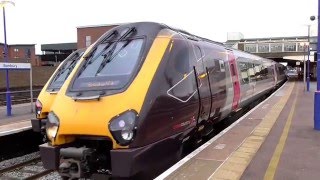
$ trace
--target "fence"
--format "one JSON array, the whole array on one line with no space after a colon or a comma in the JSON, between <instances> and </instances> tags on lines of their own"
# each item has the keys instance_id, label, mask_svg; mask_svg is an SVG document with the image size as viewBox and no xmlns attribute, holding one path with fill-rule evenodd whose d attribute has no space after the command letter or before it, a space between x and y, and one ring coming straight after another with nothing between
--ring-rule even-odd
<instances>
[{"instance_id":1,"label":"fence","mask_svg":"<svg viewBox=\"0 0 320 180\"><path fill-rule=\"evenodd\" d=\"M22 90L20 91L10 91L12 104L30 103L31 99L30 94L30 90ZM0 92L0 106L5 106L7 102L6 101L6 92ZM33 96L33 100L34 102L37 98L41 90L42 89L34 89L36 90L32 90Z\"/></svg>"}]
</instances>

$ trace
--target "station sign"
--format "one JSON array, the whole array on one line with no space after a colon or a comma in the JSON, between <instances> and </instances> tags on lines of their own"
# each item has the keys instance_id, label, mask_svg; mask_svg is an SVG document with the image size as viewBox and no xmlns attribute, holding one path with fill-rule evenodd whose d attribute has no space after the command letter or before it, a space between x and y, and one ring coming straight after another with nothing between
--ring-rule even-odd
<instances>
[{"instance_id":1,"label":"station sign","mask_svg":"<svg viewBox=\"0 0 320 180\"><path fill-rule=\"evenodd\" d=\"M31 68L31 64L29 63L6 63L8 62L2 63L1 61L0 66L0 70L30 70Z\"/></svg>"}]
</instances>

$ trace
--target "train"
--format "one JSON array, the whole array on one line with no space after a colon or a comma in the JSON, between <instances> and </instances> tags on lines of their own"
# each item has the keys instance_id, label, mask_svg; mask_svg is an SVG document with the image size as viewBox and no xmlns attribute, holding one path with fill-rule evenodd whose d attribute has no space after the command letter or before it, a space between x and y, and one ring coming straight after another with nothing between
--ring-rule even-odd
<instances>
[{"instance_id":1,"label":"train","mask_svg":"<svg viewBox=\"0 0 320 180\"><path fill-rule=\"evenodd\" d=\"M79 61L85 50L86 49L80 49L73 52L65 59L60 64L51 76L39 94L37 99L35 103L35 111L36 115L35 119L31 119L31 123L33 131L36 132L42 132L45 136L45 125L47 120L47 116L49 112L50 108L53 103L55 98L61 87L75 66L78 61L79 63Z\"/></svg>"},{"instance_id":2,"label":"train","mask_svg":"<svg viewBox=\"0 0 320 180\"><path fill-rule=\"evenodd\" d=\"M195 143L209 135L214 129L217 122L221 121L231 114L240 110L259 98L271 92L283 83L286 79L284 66L272 60L263 58L238 50L227 47L223 44L160 23L150 22L134 22L120 25L111 29L101 36L83 55L60 89L50 107L45 127L48 142L40 145L40 155L45 168L57 170L63 179L86 178L96 174L101 174L122 178L131 177L145 171L154 166L171 158L179 158L186 144Z\"/></svg>"}]
</instances>

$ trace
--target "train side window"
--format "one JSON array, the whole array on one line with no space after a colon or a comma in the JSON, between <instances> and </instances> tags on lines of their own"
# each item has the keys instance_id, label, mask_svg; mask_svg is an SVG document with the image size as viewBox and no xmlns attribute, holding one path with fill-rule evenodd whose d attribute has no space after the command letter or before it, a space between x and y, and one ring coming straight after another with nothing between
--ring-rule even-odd
<instances>
[{"instance_id":1,"label":"train side window","mask_svg":"<svg viewBox=\"0 0 320 180\"><path fill-rule=\"evenodd\" d=\"M250 63L248 63L248 72L250 80L251 81L256 81L254 69L254 64Z\"/></svg>"},{"instance_id":2,"label":"train side window","mask_svg":"<svg viewBox=\"0 0 320 180\"><path fill-rule=\"evenodd\" d=\"M268 77L268 69L266 65L263 65L262 68L261 73L262 79L267 79Z\"/></svg>"},{"instance_id":3,"label":"train side window","mask_svg":"<svg viewBox=\"0 0 320 180\"><path fill-rule=\"evenodd\" d=\"M172 47L170 54L170 62L173 63L174 63L174 69L181 74L188 74L192 69L192 67L190 67L189 60L188 45L186 41L182 39L176 39L171 43L173 44Z\"/></svg>"},{"instance_id":4,"label":"train side window","mask_svg":"<svg viewBox=\"0 0 320 180\"><path fill-rule=\"evenodd\" d=\"M239 64L240 74L241 72L240 76L241 74L241 80L242 78L241 84L248 84L249 82L248 67L247 63L243 62L241 62L237 63Z\"/></svg>"},{"instance_id":5,"label":"train side window","mask_svg":"<svg viewBox=\"0 0 320 180\"><path fill-rule=\"evenodd\" d=\"M261 65L259 64L254 64L254 68L255 76L256 81L262 80L261 79Z\"/></svg>"},{"instance_id":6,"label":"train side window","mask_svg":"<svg viewBox=\"0 0 320 180\"><path fill-rule=\"evenodd\" d=\"M199 76L200 76L206 73L205 70L203 62L203 57L204 57L203 53L205 52L202 52L199 46L195 45L194 44L193 49L196 62L196 69Z\"/></svg>"},{"instance_id":7,"label":"train side window","mask_svg":"<svg viewBox=\"0 0 320 180\"><path fill-rule=\"evenodd\" d=\"M283 75L284 73L283 69L280 67L278 67L279 75Z\"/></svg>"},{"instance_id":8,"label":"train side window","mask_svg":"<svg viewBox=\"0 0 320 180\"><path fill-rule=\"evenodd\" d=\"M220 72L225 72L225 64L223 60L219 60L220 70Z\"/></svg>"}]
</instances>

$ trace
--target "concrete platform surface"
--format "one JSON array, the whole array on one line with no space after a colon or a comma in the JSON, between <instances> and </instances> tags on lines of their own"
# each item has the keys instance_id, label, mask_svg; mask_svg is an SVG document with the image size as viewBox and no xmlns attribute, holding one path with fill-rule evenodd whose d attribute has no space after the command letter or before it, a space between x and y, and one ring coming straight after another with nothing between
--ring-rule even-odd
<instances>
[{"instance_id":1,"label":"concrete platform surface","mask_svg":"<svg viewBox=\"0 0 320 180\"><path fill-rule=\"evenodd\" d=\"M299 82L287 82L286 84L266 100L260 104L219 134L180 161L157 178L158 179L195 179L199 180L206 179L304 179L320 179L315 177L320 177L320 167L316 162L320 163L320 132L313 131L313 103L314 91L308 93L304 91L303 83ZM316 87L312 83L311 88Z\"/></svg>"},{"instance_id":2,"label":"concrete platform surface","mask_svg":"<svg viewBox=\"0 0 320 180\"><path fill-rule=\"evenodd\" d=\"M30 120L31 118L35 118L35 114L31 112L31 108L30 103L24 103L26 104L22 104L14 105L12 107L12 116L7 116L6 113L6 106L0 106L0 137L3 136L12 134L31 129L31 124Z\"/></svg>"},{"instance_id":3,"label":"concrete platform surface","mask_svg":"<svg viewBox=\"0 0 320 180\"><path fill-rule=\"evenodd\" d=\"M315 88L313 88L311 92L305 92L302 83L296 83L294 90L286 106L281 113L274 127L244 173L241 179L245 180L252 179L288 179L293 180L297 179L320 180L320 132L313 129L314 103L314 92Z\"/></svg>"}]
</instances>

